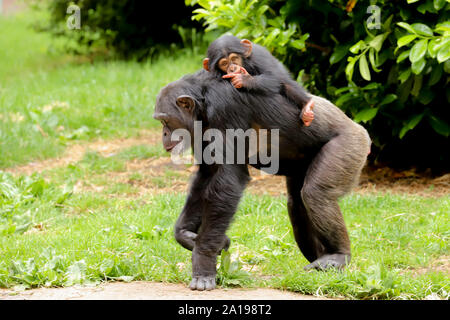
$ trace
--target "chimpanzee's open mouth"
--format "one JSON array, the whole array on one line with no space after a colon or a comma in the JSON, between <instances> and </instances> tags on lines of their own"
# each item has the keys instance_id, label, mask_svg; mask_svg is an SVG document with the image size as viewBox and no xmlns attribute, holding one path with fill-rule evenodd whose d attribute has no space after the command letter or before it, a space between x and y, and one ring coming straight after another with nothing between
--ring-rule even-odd
<instances>
[{"instance_id":1,"label":"chimpanzee's open mouth","mask_svg":"<svg viewBox=\"0 0 450 320\"><path fill-rule=\"evenodd\" d=\"M172 141L172 143L170 145L166 146L165 145L165 149L167 152L171 152L174 148L175 146L181 142L181 140L179 141Z\"/></svg>"}]
</instances>

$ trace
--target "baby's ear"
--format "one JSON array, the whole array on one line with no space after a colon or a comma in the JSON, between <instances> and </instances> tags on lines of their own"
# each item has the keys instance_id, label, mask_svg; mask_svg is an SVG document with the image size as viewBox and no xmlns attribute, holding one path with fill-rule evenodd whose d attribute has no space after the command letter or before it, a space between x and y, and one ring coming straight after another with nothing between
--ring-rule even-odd
<instances>
[{"instance_id":1,"label":"baby's ear","mask_svg":"<svg viewBox=\"0 0 450 320\"><path fill-rule=\"evenodd\" d=\"M252 51L252 42L250 40L244 39L242 41L241 39L241 44L242 44L245 50L244 57L248 58L251 55Z\"/></svg>"},{"instance_id":2,"label":"baby's ear","mask_svg":"<svg viewBox=\"0 0 450 320\"><path fill-rule=\"evenodd\" d=\"M209 58L205 58L203 61L203 68L207 71L209 71Z\"/></svg>"}]
</instances>

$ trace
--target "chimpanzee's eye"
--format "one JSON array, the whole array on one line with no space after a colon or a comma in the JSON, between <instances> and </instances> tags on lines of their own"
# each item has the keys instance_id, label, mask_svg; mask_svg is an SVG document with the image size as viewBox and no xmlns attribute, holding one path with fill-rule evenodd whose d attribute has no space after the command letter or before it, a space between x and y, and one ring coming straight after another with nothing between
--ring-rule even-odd
<instances>
[{"instance_id":1,"label":"chimpanzee's eye","mask_svg":"<svg viewBox=\"0 0 450 320\"><path fill-rule=\"evenodd\" d=\"M226 61L224 61L220 63L220 67L222 68L226 68L228 64Z\"/></svg>"}]
</instances>

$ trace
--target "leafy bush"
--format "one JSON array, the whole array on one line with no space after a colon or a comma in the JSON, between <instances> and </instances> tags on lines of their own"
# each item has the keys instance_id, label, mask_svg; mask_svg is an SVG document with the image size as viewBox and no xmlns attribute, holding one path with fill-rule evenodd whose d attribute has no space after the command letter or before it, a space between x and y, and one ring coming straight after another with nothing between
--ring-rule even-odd
<instances>
[{"instance_id":1,"label":"leafy bush","mask_svg":"<svg viewBox=\"0 0 450 320\"><path fill-rule=\"evenodd\" d=\"M41 28L51 31L55 35L64 36L75 41L69 42L71 51L78 53L85 53L87 48L90 52L107 49L127 58L136 56L140 58L146 57L161 49L173 43L182 43L184 39L179 31L184 29L193 30L195 37L195 31L200 25L190 19L190 9L181 2L159 1L157 7L150 1L127 0L78 0L74 1L64 0L48 1L48 8L51 14L50 24ZM77 5L80 9L80 29L69 29L66 22L74 12L67 9L73 4Z\"/></svg>"},{"instance_id":2,"label":"leafy bush","mask_svg":"<svg viewBox=\"0 0 450 320\"><path fill-rule=\"evenodd\" d=\"M450 92L446 87L450 78L450 28L449 13L450 5L448 0L369 1L365 0L320 0L316 1L298 0L224 0L218 1L186 0L186 4L201 6L193 11L193 19L204 21L207 30L228 31L241 38L247 38L266 47L286 65L311 92L326 97L334 102L357 122L363 122L370 133L374 143L372 161L388 161L392 164L432 166L448 168L450 160L447 148L450 128L448 121L448 106L450 99Z\"/></svg>"}]
</instances>

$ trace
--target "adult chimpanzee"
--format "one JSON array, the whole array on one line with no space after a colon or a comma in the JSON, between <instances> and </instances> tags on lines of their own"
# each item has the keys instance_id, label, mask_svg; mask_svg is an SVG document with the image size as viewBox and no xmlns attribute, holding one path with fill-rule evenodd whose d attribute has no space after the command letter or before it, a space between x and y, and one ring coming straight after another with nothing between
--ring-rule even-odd
<instances>
[{"instance_id":1,"label":"adult chimpanzee","mask_svg":"<svg viewBox=\"0 0 450 320\"><path fill-rule=\"evenodd\" d=\"M230 79L235 88L244 88L251 91L273 92L278 90L300 108L301 112L300 117L305 125L309 126L314 117L313 108L314 101L311 100L311 96L305 89L292 79L289 73L282 63L272 56L270 52L262 46L255 44L246 39L241 40L235 36L229 35L224 35L212 42L208 48L207 53L208 57L203 60L203 68L218 77Z\"/></svg>"},{"instance_id":2,"label":"adult chimpanzee","mask_svg":"<svg viewBox=\"0 0 450 320\"><path fill-rule=\"evenodd\" d=\"M204 70L193 75L189 75L164 87L157 97L154 118L163 122L163 143L166 150L171 151L177 142L171 142L171 133L178 128L184 128L194 135L194 121L201 121L203 129L215 128L224 133L226 129L248 129L252 128L279 129L279 170L277 174L286 176L288 199L288 210L296 241L304 256L311 262L305 269L343 268L350 260L350 242L344 221L338 205L338 198L348 192L357 181L370 147L370 139L365 129L348 118L341 110L325 99L313 95L316 117L309 128L298 125L299 110L294 103L279 93L277 87L272 91L251 92L238 90L228 81L221 80ZM247 164L211 164L201 163L193 178L185 205L175 225L175 238L182 246L193 251L192 256L193 278L189 288L200 290L209 290L215 288L216 258L221 250L229 248L229 240L225 234L235 212L243 192L250 179ZM192 142L195 154L198 147ZM254 167L261 168L262 164L253 164Z\"/></svg>"}]
</instances>

